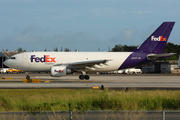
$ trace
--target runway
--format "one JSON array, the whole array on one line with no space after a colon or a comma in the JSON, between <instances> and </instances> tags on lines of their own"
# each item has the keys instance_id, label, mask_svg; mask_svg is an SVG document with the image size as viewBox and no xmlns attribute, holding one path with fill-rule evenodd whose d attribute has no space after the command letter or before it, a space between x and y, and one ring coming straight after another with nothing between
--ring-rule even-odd
<instances>
[{"instance_id":1,"label":"runway","mask_svg":"<svg viewBox=\"0 0 180 120\"><path fill-rule=\"evenodd\" d=\"M94 87L97 89L98 86L101 90L102 85L105 89L126 89L124 90L131 89L150 89L150 90L154 89L158 89L162 90L163 89L180 90L180 75L176 74L151 74L143 75L145 74L139 75L90 75L91 79L89 80L79 80L78 77L80 75L71 75L58 78L50 77L49 74L32 74L31 77L37 79L41 79L41 83L22 83L22 81L25 77L25 74L12 74L10 75L4 74L0 76L3 77L12 77L12 80L0 80L0 88L3 89L51 89L49 88L58 89L63 89L61 88L70 89L91 89ZM44 81L49 81L49 83L45 83ZM11 82L9 83L4 83L6 82Z\"/></svg>"}]
</instances>

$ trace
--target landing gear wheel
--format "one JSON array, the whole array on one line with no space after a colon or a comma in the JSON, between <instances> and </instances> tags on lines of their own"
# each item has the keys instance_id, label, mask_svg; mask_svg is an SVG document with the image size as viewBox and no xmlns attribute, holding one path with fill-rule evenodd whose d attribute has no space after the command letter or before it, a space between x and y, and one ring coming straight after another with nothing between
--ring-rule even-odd
<instances>
[{"instance_id":1,"label":"landing gear wheel","mask_svg":"<svg viewBox=\"0 0 180 120\"><path fill-rule=\"evenodd\" d=\"M89 75L86 75L83 77L87 80L89 80L90 79Z\"/></svg>"},{"instance_id":2,"label":"landing gear wheel","mask_svg":"<svg viewBox=\"0 0 180 120\"><path fill-rule=\"evenodd\" d=\"M30 76L27 75L26 78L28 80L30 80Z\"/></svg>"},{"instance_id":3,"label":"landing gear wheel","mask_svg":"<svg viewBox=\"0 0 180 120\"><path fill-rule=\"evenodd\" d=\"M79 78L80 80L84 80L85 76L84 78L84 75L80 75Z\"/></svg>"}]
</instances>

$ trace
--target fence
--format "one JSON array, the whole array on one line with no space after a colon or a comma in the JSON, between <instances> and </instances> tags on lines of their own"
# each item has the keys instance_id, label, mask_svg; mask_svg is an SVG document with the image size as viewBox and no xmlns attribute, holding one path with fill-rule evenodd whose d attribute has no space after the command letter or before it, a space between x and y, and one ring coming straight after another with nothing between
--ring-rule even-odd
<instances>
[{"instance_id":1,"label":"fence","mask_svg":"<svg viewBox=\"0 0 180 120\"><path fill-rule=\"evenodd\" d=\"M179 120L180 118L180 111L54 111L56 112L51 111L51 112L44 111L42 112L0 112L0 120Z\"/></svg>"}]
</instances>

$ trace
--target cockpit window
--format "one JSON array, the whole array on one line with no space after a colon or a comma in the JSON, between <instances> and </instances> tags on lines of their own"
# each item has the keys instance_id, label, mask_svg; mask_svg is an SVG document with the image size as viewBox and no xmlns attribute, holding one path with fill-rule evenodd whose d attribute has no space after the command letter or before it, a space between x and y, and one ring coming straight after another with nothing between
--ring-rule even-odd
<instances>
[{"instance_id":1,"label":"cockpit window","mask_svg":"<svg viewBox=\"0 0 180 120\"><path fill-rule=\"evenodd\" d=\"M10 57L10 59L17 59L14 57Z\"/></svg>"}]
</instances>

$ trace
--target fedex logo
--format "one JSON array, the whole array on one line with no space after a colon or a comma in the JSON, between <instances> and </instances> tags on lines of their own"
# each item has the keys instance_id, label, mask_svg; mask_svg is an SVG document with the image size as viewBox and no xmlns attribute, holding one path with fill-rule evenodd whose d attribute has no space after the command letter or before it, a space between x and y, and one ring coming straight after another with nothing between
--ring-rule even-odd
<instances>
[{"instance_id":1,"label":"fedex logo","mask_svg":"<svg viewBox=\"0 0 180 120\"><path fill-rule=\"evenodd\" d=\"M166 41L166 38L163 38L163 36L156 37L152 36L151 37L151 41Z\"/></svg>"},{"instance_id":2,"label":"fedex logo","mask_svg":"<svg viewBox=\"0 0 180 120\"><path fill-rule=\"evenodd\" d=\"M43 64L43 62L48 63L56 62L55 59L57 57L52 57L49 55L45 55L42 57L36 57L36 55L31 55L31 56L30 60L31 58L31 62L35 62L34 61L38 63L38 62L42 62Z\"/></svg>"},{"instance_id":3,"label":"fedex logo","mask_svg":"<svg viewBox=\"0 0 180 120\"><path fill-rule=\"evenodd\" d=\"M63 70L54 70L54 72L63 73Z\"/></svg>"}]
</instances>

